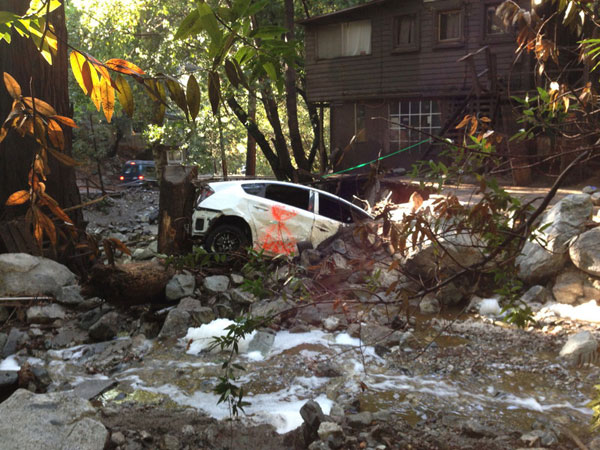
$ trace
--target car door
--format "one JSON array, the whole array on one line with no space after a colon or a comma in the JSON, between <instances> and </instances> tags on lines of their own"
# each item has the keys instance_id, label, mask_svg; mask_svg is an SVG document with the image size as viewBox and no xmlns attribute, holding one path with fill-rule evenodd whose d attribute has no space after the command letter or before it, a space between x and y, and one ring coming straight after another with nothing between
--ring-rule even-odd
<instances>
[{"instance_id":1,"label":"car door","mask_svg":"<svg viewBox=\"0 0 600 450\"><path fill-rule=\"evenodd\" d=\"M337 197L321 192L317 192L317 196L315 220L311 237L311 241L314 247L318 246L321 242L335 234L343 224L349 224L354 222L354 216L361 214L367 216L363 211L361 211Z\"/></svg>"},{"instance_id":2,"label":"car door","mask_svg":"<svg viewBox=\"0 0 600 450\"><path fill-rule=\"evenodd\" d=\"M298 254L297 242L310 241L315 214L311 210L314 203L310 189L298 186L274 183L266 183L264 197L255 197L249 209L255 224L257 239L256 247L270 254Z\"/></svg>"}]
</instances>

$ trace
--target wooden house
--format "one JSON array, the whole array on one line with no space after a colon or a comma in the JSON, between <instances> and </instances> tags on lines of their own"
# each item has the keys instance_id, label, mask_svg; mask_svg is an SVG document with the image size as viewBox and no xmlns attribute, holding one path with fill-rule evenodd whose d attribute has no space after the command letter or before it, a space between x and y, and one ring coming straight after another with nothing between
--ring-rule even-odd
<instances>
[{"instance_id":1,"label":"wooden house","mask_svg":"<svg viewBox=\"0 0 600 450\"><path fill-rule=\"evenodd\" d=\"M437 150L428 140L429 134L456 137L455 126L465 114L475 113L492 118L496 126L512 132L516 126L506 105L508 97L528 89L531 82L531 63L527 57L515 61L515 34L504 31L494 12L502 1L496 0L373 0L358 6L301 21L305 28L306 74L306 88L308 99L330 110L330 147L333 154L343 154L334 167L339 170L405 149L411 148L380 162L388 168L402 167L408 169L415 160L432 157Z\"/></svg>"}]
</instances>

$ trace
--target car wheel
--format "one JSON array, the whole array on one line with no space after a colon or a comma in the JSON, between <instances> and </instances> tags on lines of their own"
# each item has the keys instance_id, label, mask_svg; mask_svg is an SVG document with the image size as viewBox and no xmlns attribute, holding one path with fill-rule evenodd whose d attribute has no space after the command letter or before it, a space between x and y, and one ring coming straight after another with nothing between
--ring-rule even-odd
<instances>
[{"instance_id":1,"label":"car wheel","mask_svg":"<svg viewBox=\"0 0 600 450\"><path fill-rule=\"evenodd\" d=\"M232 225L220 225L211 231L207 237L205 246L208 251L218 253L232 253L244 250L249 244L248 239L243 230L236 226Z\"/></svg>"}]
</instances>

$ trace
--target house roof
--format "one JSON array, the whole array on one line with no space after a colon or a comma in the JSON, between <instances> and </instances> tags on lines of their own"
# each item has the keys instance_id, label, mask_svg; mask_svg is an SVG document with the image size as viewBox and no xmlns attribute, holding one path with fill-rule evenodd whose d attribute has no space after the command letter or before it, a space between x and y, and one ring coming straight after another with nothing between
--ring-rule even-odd
<instances>
[{"instance_id":1,"label":"house roof","mask_svg":"<svg viewBox=\"0 0 600 450\"><path fill-rule=\"evenodd\" d=\"M365 3L347 8L330 13L312 17L310 18L297 21L297 23L304 25L325 22L349 14L364 10L387 2L387 0L372 0Z\"/></svg>"}]
</instances>

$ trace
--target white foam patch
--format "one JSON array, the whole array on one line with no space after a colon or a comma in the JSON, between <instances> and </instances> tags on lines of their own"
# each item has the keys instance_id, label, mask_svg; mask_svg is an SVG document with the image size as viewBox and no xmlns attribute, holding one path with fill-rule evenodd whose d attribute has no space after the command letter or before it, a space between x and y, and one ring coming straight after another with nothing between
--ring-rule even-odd
<instances>
[{"instance_id":1,"label":"white foam patch","mask_svg":"<svg viewBox=\"0 0 600 450\"><path fill-rule=\"evenodd\" d=\"M307 344L329 346L330 342L326 337L326 333L320 330L309 331L311 332L297 333L291 333L288 331L281 331L276 334L271 352L274 353L280 353L298 346Z\"/></svg>"},{"instance_id":2,"label":"white foam patch","mask_svg":"<svg viewBox=\"0 0 600 450\"><path fill-rule=\"evenodd\" d=\"M501 313L501 308L499 302L497 298L489 298L481 300L478 306L480 315L493 316L499 316Z\"/></svg>"},{"instance_id":3,"label":"white foam patch","mask_svg":"<svg viewBox=\"0 0 600 450\"><path fill-rule=\"evenodd\" d=\"M312 397L310 391L320 387L328 379L310 378L301 377L295 380L299 384L294 384L288 388L268 394L246 395L243 400L252 403L244 408L245 413L244 417L253 422L260 423L272 424L278 433L283 434L295 429L301 425L303 420L300 414L301 407ZM217 404L218 396L214 394L198 391L188 395L177 387L171 384L157 387L147 387L140 385L134 387L152 392L166 395L175 402L183 406L189 406L202 411L212 417L219 420L229 417L229 409L226 403ZM322 394L314 399L321 407L325 414L329 414L333 402Z\"/></svg>"},{"instance_id":4,"label":"white foam patch","mask_svg":"<svg viewBox=\"0 0 600 450\"><path fill-rule=\"evenodd\" d=\"M21 367L14 356L9 356L0 362L0 370L3 371L19 371Z\"/></svg>"},{"instance_id":5,"label":"white foam patch","mask_svg":"<svg viewBox=\"0 0 600 450\"><path fill-rule=\"evenodd\" d=\"M186 353L196 355L203 351L208 350L214 343L214 337L222 337L227 335L229 331L226 328L236 323L232 320L221 318L196 328L189 328L186 335L181 341L189 347ZM256 333L254 331L238 342L238 349L239 353L244 353L248 350L248 345ZM213 351L219 351L221 347L217 347Z\"/></svg>"},{"instance_id":6,"label":"white foam patch","mask_svg":"<svg viewBox=\"0 0 600 450\"><path fill-rule=\"evenodd\" d=\"M568 304L556 303L549 304L541 309L534 317L537 320L541 320L549 316L555 316L567 319L581 321L596 323L600 323L600 306L598 306L596 300L590 300L589 302L574 306Z\"/></svg>"}]
</instances>

